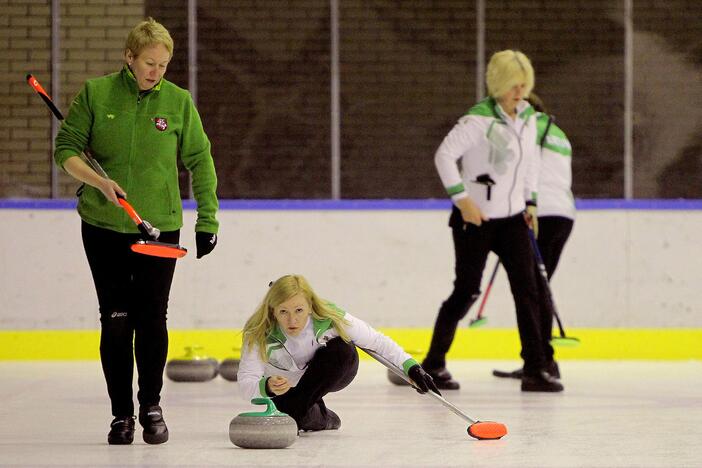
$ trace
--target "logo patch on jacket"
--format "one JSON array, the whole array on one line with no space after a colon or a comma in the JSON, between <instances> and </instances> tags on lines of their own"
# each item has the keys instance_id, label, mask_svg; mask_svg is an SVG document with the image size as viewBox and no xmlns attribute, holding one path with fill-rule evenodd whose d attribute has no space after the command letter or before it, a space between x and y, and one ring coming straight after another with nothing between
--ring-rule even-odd
<instances>
[{"instance_id":1,"label":"logo patch on jacket","mask_svg":"<svg viewBox=\"0 0 702 468\"><path fill-rule=\"evenodd\" d=\"M165 131L168 127L167 118L157 117L155 118L154 119L155 127L160 131Z\"/></svg>"}]
</instances>

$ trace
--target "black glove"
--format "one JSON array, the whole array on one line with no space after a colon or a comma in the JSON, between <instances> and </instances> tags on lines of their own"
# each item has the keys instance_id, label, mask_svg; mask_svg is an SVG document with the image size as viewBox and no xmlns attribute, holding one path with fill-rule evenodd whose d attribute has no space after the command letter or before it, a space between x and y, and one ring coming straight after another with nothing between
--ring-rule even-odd
<instances>
[{"instance_id":1,"label":"black glove","mask_svg":"<svg viewBox=\"0 0 702 468\"><path fill-rule=\"evenodd\" d=\"M409 378L414 382L416 390L420 393L425 393L430 390L440 395L441 395L432 378L418 363L409 369L408 374Z\"/></svg>"},{"instance_id":2,"label":"black glove","mask_svg":"<svg viewBox=\"0 0 702 468\"><path fill-rule=\"evenodd\" d=\"M217 235L212 233L204 232L196 232L197 260L208 254L214 249L217 244Z\"/></svg>"}]
</instances>

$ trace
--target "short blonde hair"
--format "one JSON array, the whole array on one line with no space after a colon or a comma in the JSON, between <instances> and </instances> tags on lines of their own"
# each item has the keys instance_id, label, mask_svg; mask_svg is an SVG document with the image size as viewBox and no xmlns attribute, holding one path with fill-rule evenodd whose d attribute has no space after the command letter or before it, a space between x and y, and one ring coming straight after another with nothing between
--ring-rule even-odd
<instances>
[{"instance_id":1,"label":"short blonde hair","mask_svg":"<svg viewBox=\"0 0 702 468\"><path fill-rule=\"evenodd\" d=\"M147 19L137 24L130 32L126 40L125 51L129 50L135 56L139 55L144 48L157 44L163 44L166 48L171 56L173 55L174 44L171 36L167 29L161 24L156 21L150 16Z\"/></svg>"},{"instance_id":2,"label":"short blonde hair","mask_svg":"<svg viewBox=\"0 0 702 468\"><path fill-rule=\"evenodd\" d=\"M520 51L508 50L503 50L493 54L488 64L486 72L486 82L488 93L492 97L497 98L503 95L516 85L522 83L526 84L524 95L525 99L529 96L534 86L534 71L531 63L528 57Z\"/></svg>"}]
</instances>

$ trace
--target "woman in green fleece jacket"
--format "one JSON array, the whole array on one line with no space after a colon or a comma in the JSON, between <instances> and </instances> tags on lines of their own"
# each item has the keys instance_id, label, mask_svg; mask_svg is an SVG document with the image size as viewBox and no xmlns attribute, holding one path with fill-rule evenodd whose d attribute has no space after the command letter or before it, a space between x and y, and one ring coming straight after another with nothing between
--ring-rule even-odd
<instances>
[{"instance_id":1,"label":"woman in green fleece jacket","mask_svg":"<svg viewBox=\"0 0 702 468\"><path fill-rule=\"evenodd\" d=\"M144 427L143 440L151 445L168 441L168 431L159 404L168 347L166 320L167 306L176 260L138 255L129 248L140 236L136 227L119 205L116 193L127 197L141 215L162 231L158 241L178 244L182 220L177 161L178 156L191 174L198 215L195 228L198 259L210 253L217 243L217 218L216 175L209 142L190 94L162 77L173 54L173 39L162 25L150 18L136 25L126 38L125 65L120 72L87 81L70 106L69 113L56 138L55 162L83 184L79 190L78 212L82 220L82 239L99 301L101 326L100 355L114 417L108 435L108 444L130 444L133 440L135 424L132 382L135 358L138 371L139 422ZM88 148L111 179L102 178L79 155Z\"/></svg>"}]
</instances>

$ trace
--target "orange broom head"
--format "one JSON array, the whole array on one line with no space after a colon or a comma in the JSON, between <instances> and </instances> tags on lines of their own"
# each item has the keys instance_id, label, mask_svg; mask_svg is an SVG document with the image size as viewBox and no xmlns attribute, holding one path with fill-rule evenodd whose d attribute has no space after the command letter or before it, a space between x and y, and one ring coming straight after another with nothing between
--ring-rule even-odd
<instances>
[{"instance_id":1,"label":"orange broom head","mask_svg":"<svg viewBox=\"0 0 702 468\"><path fill-rule=\"evenodd\" d=\"M183 258L187 253L187 249L176 244L171 244L153 241L148 241L140 240L131 246L131 250L137 253L152 256L166 258Z\"/></svg>"},{"instance_id":2,"label":"orange broom head","mask_svg":"<svg viewBox=\"0 0 702 468\"><path fill-rule=\"evenodd\" d=\"M477 439L484 440L493 440L501 438L507 434L507 429L505 425L501 423L488 421L478 421L467 428L468 434Z\"/></svg>"}]
</instances>

